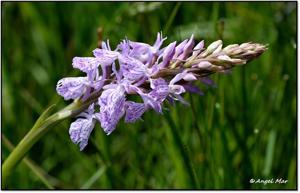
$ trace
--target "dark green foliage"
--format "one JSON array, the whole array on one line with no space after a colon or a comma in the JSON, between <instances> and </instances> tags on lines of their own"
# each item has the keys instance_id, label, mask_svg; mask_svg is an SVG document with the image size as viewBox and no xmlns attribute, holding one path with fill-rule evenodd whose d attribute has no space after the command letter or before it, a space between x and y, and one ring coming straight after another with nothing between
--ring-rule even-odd
<instances>
[{"instance_id":1,"label":"dark green foliage","mask_svg":"<svg viewBox=\"0 0 300 193\"><path fill-rule=\"evenodd\" d=\"M185 99L191 103L189 108L178 103L173 107L166 104L163 117L152 111L145 114L142 121L132 124L121 123L110 136L106 136L98 124L94 130L88 146L82 153L69 139L68 131L70 120L65 121L46 135L33 147L28 156L32 160L50 176L49 181L55 188L66 189L90 188L95 189L183 189L296 189L296 139L297 135L296 108L296 2L258 2L254 3L240 2L183 2L179 3L165 2L131 2L114 3L104 2L84 3L80 2L60 3L50 2L46 3L4 2L2 7L2 133L15 145L22 139L42 112L53 103L57 103L56 110L61 109L68 103L56 94L55 87L58 80L63 77L80 75L78 71L72 69L71 61L74 56L90 56L97 45L97 28L102 27L104 39L109 38L113 48L125 36L133 40L153 43L157 32L162 30L164 35L168 36L167 42L184 40L193 33L198 41L205 39L206 45L217 39L223 39L225 45L250 41L269 45L269 49L259 58L243 67L236 67L231 75L221 74L211 76L217 84L217 88L210 88L200 85L206 95L202 96L185 94ZM47 188L40 178L25 164L21 163L14 171L8 180L8 189L43 189ZM249 184L250 178L259 179L285 179L289 182L285 184ZM2 161L8 156L9 150L3 142L2 147Z\"/></svg>"}]
</instances>

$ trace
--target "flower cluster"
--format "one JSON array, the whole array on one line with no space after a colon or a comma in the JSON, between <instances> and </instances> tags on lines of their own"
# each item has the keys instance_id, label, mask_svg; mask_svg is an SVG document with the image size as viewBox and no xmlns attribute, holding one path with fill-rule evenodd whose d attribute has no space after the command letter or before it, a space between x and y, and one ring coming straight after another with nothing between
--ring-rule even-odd
<instances>
[{"instance_id":1,"label":"flower cluster","mask_svg":"<svg viewBox=\"0 0 300 193\"><path fill-rule=\"evenodd\" d=\"M115 50L111 50L109 42L103 42L101 49L97 48L93 52L94 57L77 57L73 58L73 68L79 69L87 75L83 77L70 77L64 78L58 81L56 90L59 95L63 96L65 100L76 99L87 100L93 93L99 93L98 101L91 104L88 109L79 115L77 120L70 125L69 133L72 141L80 146L80 150L83 150L88 143L89 136L95 125L96 121L99 121L103 129L108 135L114 131L119 121L123 116L126 123L131 123L139 120L146 111L152 109L159 113L162 113L162 105L165 100L172 102L177 100L183 103L188 103L183 99L182 94L186 92L194 92L202 95L202 91L191 83L199 80L206 84L212 84L212 81L206 77L214 72L226 72L236 65L241 65L258 56L267 49L264 45L252 43L236 44L222 48L222 40L211 43L205 50L203 40L195 45L194 36L179 43L173 42L167 46L162 48L162 45L165 40L159 32L154 45L149 45L144 43L131 41L126 39L121 42ZM127 99L129 95L136 95L140 96L142 102L131 101Z\"/></svg>"}]
</instances>

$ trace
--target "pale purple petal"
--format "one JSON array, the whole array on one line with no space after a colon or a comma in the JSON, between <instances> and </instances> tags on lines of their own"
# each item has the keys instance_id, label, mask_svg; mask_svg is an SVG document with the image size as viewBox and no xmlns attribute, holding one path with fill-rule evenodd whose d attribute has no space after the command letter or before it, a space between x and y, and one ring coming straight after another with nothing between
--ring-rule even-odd
<instances>
[{"instance_id":1,"label":"pale purple petal","mask_svg":"<svg viewBox=\"0 0 300 193\"><path fill-rule=\"evenodd\" d=\"M188 81L193 81L197 80L196 76L192 73L187 73L183 78L183 80Z\"/></svg>"},{"instance_id":2,"label":"pale purple petal","mask_svg":"<svg viewBox=\"0 0 300 193\"><path fill-rule=\"evenodd\" d=\"M93 116L95 109L94 111L94 106L95 106L93 102L88 108L88 109L81 113L76 117L79 117L89 119L93 118Z\"/></svg>"},{"instance_id":3,"label":"pale purple petal","mask_svg":"<svg viewBox=\"0 0 300 193\"><path fill-rule=\"evenodd\" d=\"M184 71L180 73L179 73L170 81L170 85L173 85L184 78L186 76L187 72L188 71Z\"/></svg>"},{"instance_id":4,"label":"pale purple petal","mask_svg":"<svg viewBox=\"0 0 300 193\"><path fill-rule=\"evenodd\" d=\"M170 96L169 95L166 99L173 107L175 104L174 98Z\"/></svg>"},{"instance_id":5,"label":"pale purple petal","mask_svg":"<svg viewBox=\"0 0 300 193\"><path fill-rule=\"evenodd\" d=\"M102 92L102 93L99 99L100 111L99 116L97 117L100 121L101 122L101 126L107 134L108 135L113 131L114 131L117 124L123 115L124 115L125 111L124 106L125 108L125 92L124 87L120 86L115 89L108 89Z\"/></svg>"},{"instance_id":6,"label":"pale purple petal","mask_svg":"<svg viewBox=\"0 0 300 193\"><path fill-rule=\"evenodd\" d=\"M172 60L175 53L175 51L176 41L170 44L164 49L163 56L163 61L161 65L159 66L162 68L166 67L170 62Z\"/></svg>"},{"instance_id":7,"label":"pale purple petal","mask_svg":"<svg viewBox=\"0 0 300 193\"><path fill-rule=\"evenodd\" d=\"M154 89L159 86L162 85L167 85L167 82L162 78L159 78L155 79L150 79L150 86L153 90Z\"/></svg>"},{"instance_id":8,"label":"pale purple petal","mask_svg":"<svg viewBox=\"0 0 300 193\"><path fill-rule=\"evenodd\" d=\"M146 107L150 107L154 109L157 112L162 113L162 108L161 106L163 101L165 100L169 93L169 87L167 83L164 79L160 78L158 79L152 79L150 80L152 89L149 93L145 93L141 91L138 87L132 87L142 98Z\"/></svg>"},{"instance_id":9,"label":"pale purple petal","mask_svg":"<svg viewBox=\"0 0 300 193\"><path fill-rule=\"evenodd\" d=\"M148 44L143 43L139 42L137 42L129 41L129 44L132 49L129 54L129 56L134 58L140 61L140 62L145 64L150 62L152 60L153 56L153 55L156 51L155 48L154 48Z\"/></svg>"},{"instance_id":10,"label":"pale purple petal","mask_svg":"<svg viewBox=\"0 0 300 193\"><path fill-rule=\"evenodd\" d=\"M195 93L202 96L203 95L204 95L203 91L198 87L191 84L185 84L183 85L182 85L186 91L193 93Z\"/></svg>"},{"instance_id":11,"label":"pale purple petal","mask_svg":"<svg viewBox=\"0 0 300 193\"><path fill-rule=\"evenodd\" d=\"M153 90L148 94L151 96L157 101L161 103L163 102L168 95L169 93L169 87L167 82L162 78L157 78L159 79L150 79L150 86Z\"/></svg>"},{"instance_id":12,"label":"pale purple petal","mask_svg":"<svg viewBox=\"0 0 300 193\"><path fill-rule=\"evenodd\" d=\"M134 81L138 80L144 76L145 76L146 70L147 70L145 65L143 63L136 59L128 56L123 56L123 55L119 57L119 59L121 66L121 70L123 75L126 79Z\"/></svg>"},{"instance_id":13,"label":"pale purple petal","mask_svg":"<svg viewBox=\"0 0 300 193\"><path fill-rule=\"evenodd\" d=\"M139 59L140 55L147 54L148 54L150 50L151 52L151 49L153 49L151 45L145 43L130 41L128 41L129 45L132 49L132 53L131 51L130 56L134 57L138 57Z\"/></svg>"},{"instance_id":14,"label":"pale purple petal","mask_svg":"<svg viewBox=\"0 0 300 193\"><path fill-rule=\"evenodd\" d=\"M69 130L70 137L73 143L78 144L80 141L80 134L83 123L85 119L80 118L75 121L71 123Z\"/></svg>"},{"instance_id":15,"label":"pale purple petal","mask_svg":"<svg viewBox=\"0 0 300 193\"><path fill-rule=\"evenodd\" d=\"M171 96L174 100L178 100L179 101L185 105L189 105L190 104L186 101L184 99L181 95L177 94L172 94Z\"/></svg>"},{"instance_id":16,"label":"pale purple petal","mask_svg":"<svg viewBox=\"0 0 300 193\"><path fill-rule=\"evenodd\" d=\"M131 101L127 101L126 104L126 109L125 122L127 123L131 123L136 121L140 119L143 114L146 110L147 109L144 103L136 103Z\"/></svg>"},{"instance_id":17,"label":"pale purple petal","mask_svg":"<svg viewBox=\"0 0 300 193\"><path fill-rule=\"evenodd\" d=\"M202 50L203 52L204 45L204 41L203 40L201 41L195 46L193 50L193 55L192 53L193 56L197 55L201 53Z\"/></svg>"},{"instance_id":18,"label":"pale purple petal","mask_svg":"<svg viewBox=\"0 0 300 193\"><path fill-rule=\"evenodd\" d=\"M186 70L182 72L177 74L170 82L170 85L173 85L178 82L182 80L188 81L192 81L197 80L196 76L192 73L187 71L188 70Z\"/></svg>"},{"instance_id":19,"label":"pale purple petal","mask_svg":"<svg viewBox=\"0 0 300 193\"><path fill-rule=\"evenodd\" d=\"M207 77L202 77L204 78L200 78L200 81L205 84L209 86L216 86L215 82L209 78Z\"/></svg>"},{"instance_id":20,"label":"pale purple petal","mask_svg":"<svg viewBox=\"0 0 300 193\"><path fill-rule=\"evenodd\" d=\"M87 78L85 77L67 77L69 78L64 78L58 81L56 88L58 94L64 97L65 100L74 99L81 97L85 92L86 90Z\"/></svg>"},{"instance_id":21,"label":"pale purple petal","mask_svg":"<svg viewBox=\"0 0 300 193\"><path fill-rule=\"evenodd\" d=\"M176 58L181 54L183 53L185 45L187 44L188 40L189 39L187 39L183 41L178 45L176 46L175 51L174 58Z\"/></svg>"},{"instance_id":22,"label":"pale purple petal","mask_svg":"<svg viewBox=\"0 0 300 193\"><path fill-rule=\"evenodd\" d=\"M162 110L161 103L154 98L150 95L148 94L144 94L140 93L140 95L142 98L146 107L150 107L154 109L156 112L161 113L162 113Z\"/></svg>"},{"instance_id":23,"label":"pale purple petal","mask_svg":"<svg viewBox=\"0 0 300 193\"><path fill-rule=\"evenodd\" d=\"M161 33L157 33L157 38L153 46L156 51L158 51L161 46L163 43L163 41L167 39L168 38L163 38Z\"/></svg>"},{"instance_id":24,"label":"pale purple petal","mask_svg":"<svg viewBox=\"0 0 300 193\"><path fill-rule=\"evenodd\" d=\"M135 86L131 86L129 87L142 97L143 100L145 105L147 108L150 107L154 109L155 111L161 113L162 111L161 104L160 100L159 102L156 98L155 99L152 92L152 94L148 93L144 93L141 89Z\"/></svg>"},{"instance_id":25,"label":"pale purple petal","mask_svg":"<svg viewBox=\"0 0 300 193\"><path fill-rule=\"evenodd\" d=\"M192 35L188 42L184 45L182 55L181 53L178 57L179 60L183 60L186 59L193 50L194 44L194 36Z\"/></svg>"},{"instance_id":26,"label":"pale purple petal","mask_svg":"<svg viewBox=\"0 0 300 193\"><path fill-rule=\"evenodd\" d=\"M88 73L97 69L101 62L99 59L92 57L74 57L73 60L72 64L73 68L76 68L86 73Z\"/></svg>"},{"instance_id":27,"label":"pale purple petal","mask_svg":"<svg viewBox=\"0 0 300 193\"><path fill-rule=\"evenodd\" d=\"M101 65L110 65L118 58L119 54L118 52L114 51L107 50L105 49L100 49L98 48L94 50L93 53L97 60Z\"/></svg>"},{"instance_id":28,"label":"pale purple petal","mask_svg":"<svg viewBox=\"0 0 300 193\"><path fill-rule=\"evenodd\" d=\"M162 103L168 95L169 93L169 87L166 81L161 78L153 80L152 81L152 85L153 89L149 94L150 96L154 98L157 102Z\"/></svg>"},{"instance_id":29,"label":"pale purple petal","mask_svg":"<svg viewBox=\"0 0 300 193\"><path fill-rule=\"evenodd\" d=\"M192 67L196 67L202 69L209 69L213 66L212 65L210 62L206 61L203 61L199 62L199 63L192 66Z\"/></svg>"},{"instance_id":30,"label":"pale purple petal","mask_svg":"<svg viewBox=\"0 0 300 193\"><path fill-rule=\"evenodd\" d=\"M128 40L123 40L117 47L118 50L120 50L122 55L129 55L130 51L130 46Z\"/></svg>"},{"instance_id":31,"label":"pale purple petal","mask_svg":"<svg viewBox=\"0 0 300 193\"><path fill-rule=\"evenodd\" d=\"M70 127L69 131L70 137L73 143L78 144L79 144L80 150L81 151L85 148L88 143L88 140L91 133L94 127L95 123L96 122L92 119L86 119L80 118L78 119L70 125Z\"/></svg>"},{"instance_id":32,"label":"pale purple petal","mask_svg":"<svg viewBox=\"0 0 300 193\"><path fill-rule=\"evenodd\" d=\"M169 85L169 92L175 94L179 95L180 94L184 93L185 91L184 87L180 85Z\"/></svg>"}]
</instances>

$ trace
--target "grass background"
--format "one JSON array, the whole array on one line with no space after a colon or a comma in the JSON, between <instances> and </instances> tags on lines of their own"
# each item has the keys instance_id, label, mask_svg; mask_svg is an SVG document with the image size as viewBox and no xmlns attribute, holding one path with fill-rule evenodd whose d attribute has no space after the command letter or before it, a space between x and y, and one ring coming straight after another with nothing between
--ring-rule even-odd
<instances>
[{"instance_id":1,"label":"grass background","mask_svg":"<svg viewBox=\"0 0 300 193\"><path fill-rule=\"evenodd\" d=\"M217 74L211 77L217 84L216 88L201 86L205 96L185 95L191 106L186 107L178 103L174 107L166 106L163 117L152 111L145 113L142 121L132 124L120 123L112 135L106 136L98 124L94 130L87 148L82 153L69 139L68 130L71 120L64 121L45 136L30 150L26 161L17 166L8 180L8 189L45 189L49 188L68 189L210 189L296 189L297 156L296 152L297 138L296 105L296 2L181 2L121 2L117 3L101 2L86 3L78 2L50 2L46 3L2 2L2 161L9 155L9 141L15 145L22 139L45 108L56 102L58 110L68 103L56 94L55 87L58 80L66 76L75 76L81 73L71 68L71 61L74 56L90 56L97 43L97 29L102 26L104 39L109 38L113 48L125 36L132 40L153 43L159 30L168 38L167 43L176 40L182 40L194 34L197 41L204 39L207 45L217 39L223 39L225 45L250 41L269 44L268 51L248 65L234 69L231 75ZM289 181L285 184L249 184L250 178L257 179L284 179Z\"/></svg>"}]
</instances>

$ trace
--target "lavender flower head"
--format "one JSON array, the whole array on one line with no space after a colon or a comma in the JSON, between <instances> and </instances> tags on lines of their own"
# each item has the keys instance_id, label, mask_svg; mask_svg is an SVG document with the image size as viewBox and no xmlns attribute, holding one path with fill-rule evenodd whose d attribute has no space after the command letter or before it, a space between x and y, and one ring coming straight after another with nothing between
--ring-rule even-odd
<instances>
[{"instance_id":1,"label":"lavender flower head","mask_svg":"<svg viewBox=\"0 0 300 193\"><path fill-rule=\"evenodd\" d=\"M99 122L104 131L107 135L111 134L116 128L118 123L124 116L125 123L132 123L140 119L145 112L152 109L158 113L163 113L163 104L166 99L171 102L176 101L188 104L182 96L183 93L192 92L202 95L202 91L192 83L199 81L208 85L212 85L213 81L208 78L209 75L218 72L228 72L235 66L244 64L260 55L267 49L265 45L254 43L235 44L222 48L222 41L220 40L213 42L205 49L203 40L195 45L194 37L185 40L178 44L174 41L165 47L161 47L166 39L162 37L161 33L158 33L156 40L152 46L145 43L136 42L125 39L117 46L115 50L111 50L109 42L103 42L101 48L96 48L93 52L94 57L77 57L73 58L72 66L86 74L84 77L70 77L64 78L58 81L56 89L58 94L62 96L65 100L76 99L83 101L88 99L92 96L97 96L98 100L92 102L87 110L77 116L79 117L70 126L69 132L72 142L79 145L81 151L84 149L88 143L89 137L97 121ZM140 97L142 102L129 101L126 97L130 95L136 95Z\"/></svg>"}]
</instances>

